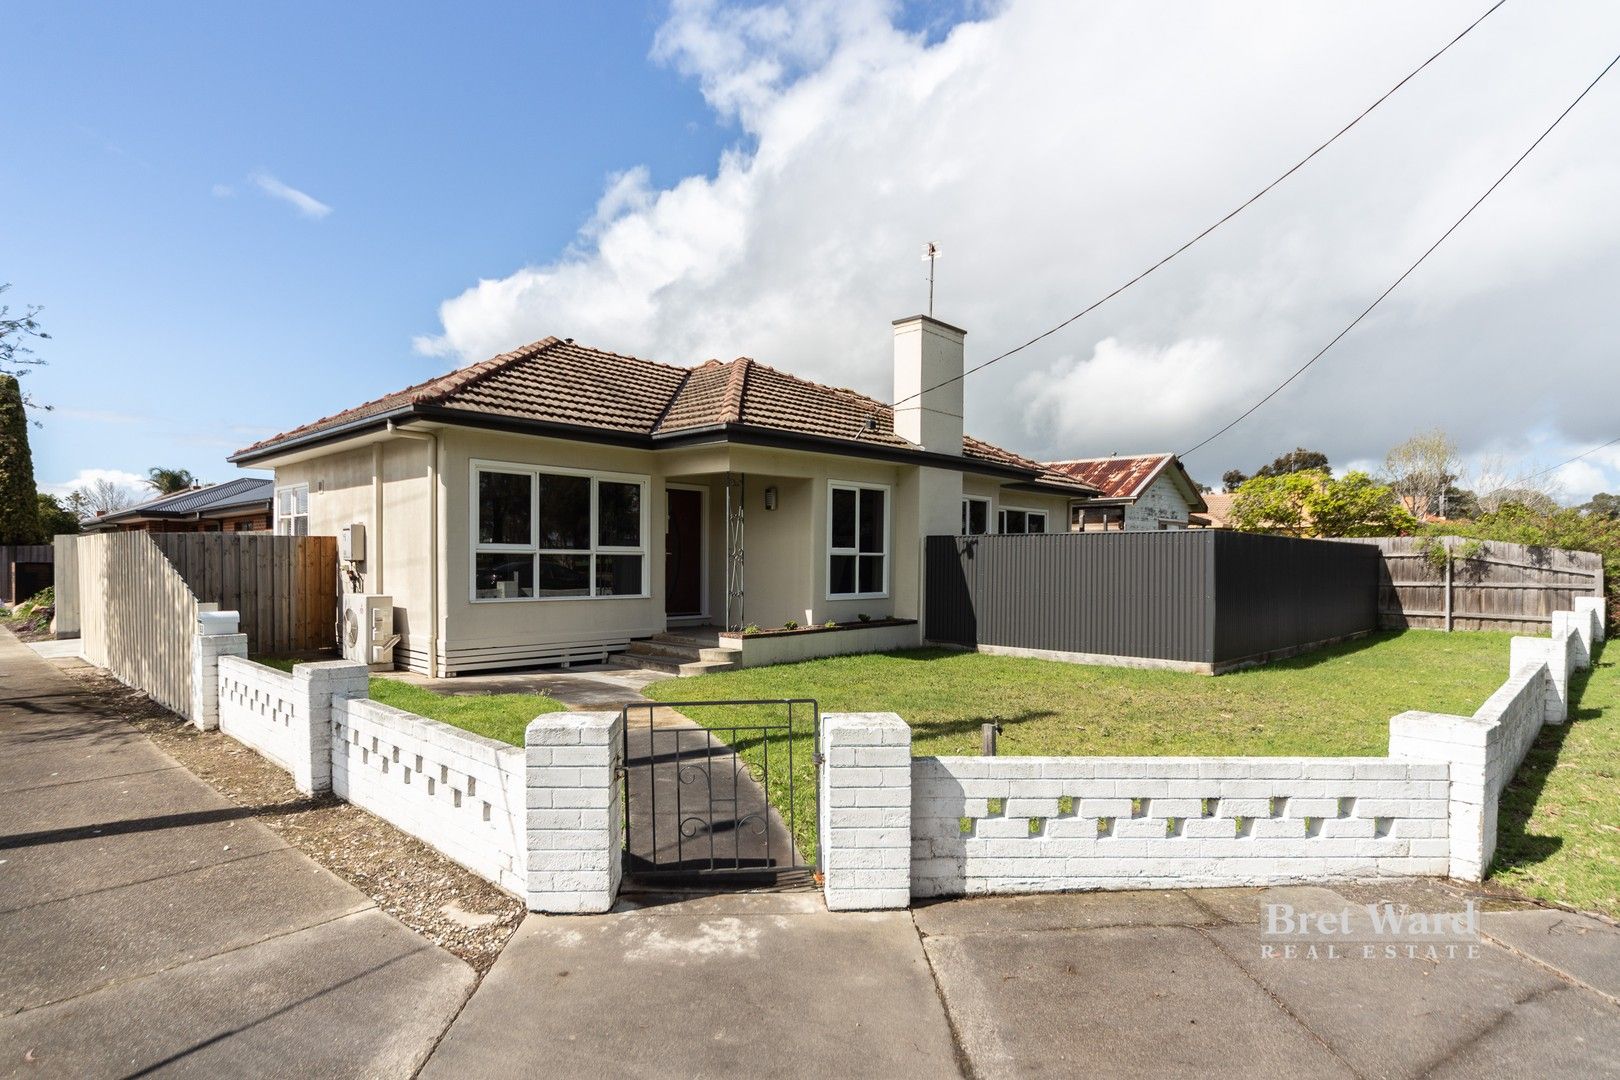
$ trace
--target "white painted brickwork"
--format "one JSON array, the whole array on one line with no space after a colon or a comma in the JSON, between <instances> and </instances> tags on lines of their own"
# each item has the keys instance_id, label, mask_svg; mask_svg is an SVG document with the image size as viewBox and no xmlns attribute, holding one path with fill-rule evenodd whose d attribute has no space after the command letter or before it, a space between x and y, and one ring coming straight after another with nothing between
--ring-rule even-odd
<instances>
[{"instance_id":1,"label":"white painted brickwork","mask_svg":"<svg viewBox=\"0 0 1620 1080\"><path fill-rule=\"evenodd\" d=\"M1359 758L1168 758L946 757L915 759L912 768L912 891L916 896L1254 884L1391 875L1445 874L1448 861L1446 764Z\"/></svg>"},{"instance_id":2,"label":"white painted brickwork","mask_svg":"<svg viewBox=\"0 0 1620 1080\"><path fill-rule=\"evenodd\" d=\"M831 910L866 910L907 907L912 893L912 768L910 728L893 713L825 714L821 720L821 750L825 763L821 771L820 808L825 900Z\"/></svg>"},{"instance_id":3,"label":"white painted brickwork","mask_svg":"<svg viewBox=\"0 0 1620 1080\"><path fill-rule=\"evenodd\" d=\"M609 910L617 897L622 871L623 808L620 793L624 725L618 712L544 714L530 723L526 733L527 807L527 877L525 895L530 910L567 914L599 913Z\"/></svg>"},{"instance_id":4,"label":"white painted brickwork","mask_svg":"<svg viewBox=\"0 0 1620 1080\"><path fill-rule=\"evenodd\" d=\"M307 729L307 717L302 716L294 697L292 675L251 662L244 657L222 655L217 657L218 727L226 734L258 752L291 774L301 754L301 746L308 743L307 731L301 736L295 725L303 723Z\"/></svg>"},{"instance_id":5,"label":"white painted brickwork","mask_svg":"<svg viewBox=\"0 0 1620 1080\"><path fill-rule=\"evenodd\" d=\"M334 794L361 807L427 843L452 860L519 896L525 889L525 787L524 750L360 697L333 700L330 709L332 788Z\"/></svg>"},{"instance_id":6,"label":"white painted brickwork","mask_svg":"<svg viewBox=\"0 0 1620 1080\"><path fill-rule=\"evenodd\" d=\"M193 638L191 684L191 719L199 730L215 730L220 726L218 713L219 661L222 657L247 657L247 636L238 632L238 615L233 612L199 612L197 633Z\"/></svg>"}]
</instances>

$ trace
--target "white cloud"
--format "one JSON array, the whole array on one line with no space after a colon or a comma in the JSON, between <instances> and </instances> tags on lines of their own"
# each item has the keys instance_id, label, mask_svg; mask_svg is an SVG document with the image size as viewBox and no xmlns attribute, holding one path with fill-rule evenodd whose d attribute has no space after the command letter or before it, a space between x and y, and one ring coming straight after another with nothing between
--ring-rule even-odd
<instances>
[{"instance_id":1,"label":"white cloud","mask_svg":"<svg viewBox=\"0 0 1620 1080\"><path fill-rule=\"evenodd\" d=\"M681 363L742 354L883 397L889 392L887 323L927 302L919 244L940 241L938 315L968 329L969 363L985 359L1072 314L1227 211L1385 91L1480 12L1473 0L1415 6L1388 1L1330 8L1285 2L1180 7L1170 22L1155 5L1012 0L933 43L894 28L890 3L823 0L747 5L679 1L656 36L653 57L698 82L719 122L738 125L740 141L706 174L657 189L639 165L615 172L572 246L549 262L482 281L441 305L442 332L417 340L421 350L470 362L548 333ZM1120 449L1184 449L1226 423L1318 349L1446 228L1600 68L1620 27L1620 8L1588 0L1555 9L1507 5L1302 173L1176 263L1088 318L968 382L969 429L1024 452L1068 457ZM1547 466L1620 433L1610 405L1620 394L1620 325L1605 317L1620 282L1620 144L1620 83L1601 86L1464 227L1368 320L1276 400L1189 463L1201 478L1257 465L1298 444L1323 448L1336 461L1373 460L1411 432L1443 425L1469 454L1534 455ZM1581 483L1620 487L1620 463L1595 462Z\"/></svg>"},{"instance_id":2,"label":"white cloud","mask_svg":"<svg viewBox=\"0 0 1620 1080\"><path fill-rule=\"evenodd\" d=\"M215 198L224 199L232 198L237 194L234 186L228 184L216 183L211 187L211 193Z\"/></svg>"},{"instance_id":3,"label":"white cloud","mask_svg":"<svg viewBox=\"0 0 1620 1080\"><path fill-rule=\"evenodd\" d=\"M285 202L294 207L302 216L318 220L324 218L332 212L332 207L302 191L290 186L271 174L263 170L259 170L250 175L249 180L265 195Z\"/></svg>"},{"instance_id":4,"label":"white cloud","mask_svg":"<svg viewBox=\"0 0 1620 1080\"><path fill-rule=\"evenodd\" d=\"M145 476L117 469L103 469L92 468L80 470L72 479L63 482L40 484L39 489L43 492L63 497L76 489L81 489L99 481L106 481L129 492L137 501L153 497L154 493L147 483Z\"/></svg>"}]
</instances>

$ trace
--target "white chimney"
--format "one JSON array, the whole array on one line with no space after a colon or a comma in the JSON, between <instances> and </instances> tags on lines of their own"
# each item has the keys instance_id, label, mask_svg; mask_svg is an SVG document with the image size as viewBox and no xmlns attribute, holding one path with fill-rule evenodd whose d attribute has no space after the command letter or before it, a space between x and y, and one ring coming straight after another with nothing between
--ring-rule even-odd
<instances>
[{"instance_id":1,"label":"white chimney","mask_svg":"<svg viewBox=\"0 0 1620 1080\"><path fill-rule=\"evenodd\" d=\"M894 430L898 435L928 451L961 456L963 440L963 413L964 331L928 316L918 315L894 321Z\"/></svg>"}]
</instances>

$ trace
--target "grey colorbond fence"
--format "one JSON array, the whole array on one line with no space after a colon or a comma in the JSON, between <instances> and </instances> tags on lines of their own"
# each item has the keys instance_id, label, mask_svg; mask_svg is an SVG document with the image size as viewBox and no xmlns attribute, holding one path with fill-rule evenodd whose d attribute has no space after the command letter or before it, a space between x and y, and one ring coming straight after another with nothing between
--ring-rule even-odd
<instances>
[{"instance_id":1,"label":"grey colorbond fence","mask_svg":"<svg viewBox=\"0 0 1620 1080\"><path fill-rule=\"evenodd\" d=\"M1147 662L1210 672L1278 657L1369 631L1377 627L1378 553L1369 546L1207 530L1170 532L1068 533L1024 536L930 537L927 542L926 635L929 640L995 651L1030 652L1096 662Z\"/></svg>"}]
</instances>

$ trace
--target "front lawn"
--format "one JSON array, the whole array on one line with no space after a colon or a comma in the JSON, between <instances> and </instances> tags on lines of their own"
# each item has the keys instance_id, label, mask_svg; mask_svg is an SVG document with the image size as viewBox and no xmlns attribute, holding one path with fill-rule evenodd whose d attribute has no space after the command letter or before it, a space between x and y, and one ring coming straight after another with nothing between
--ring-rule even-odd
<instances>
[{"instance_id":1,"label":"front lawn","mask_svg":"<svg viewBox=\"0 0 1620 1080\"><path fill-rule=\"evenodd\" d=\"M983 723L994 720L1003 726L998 748L1003 755L1186 756L1385 755L1389 718L1409 708L1471 715L1507 677L1510 634L1412 631L1380 634L1273 664L1215 677L1164 671L1085 666L944 650L921 650L828 659L658 682L644 692L661 701L804 697L817 700L822 712L895 711L912 726L916 755L978 754ZM795 748L795 832L808 852L814 845L814 776L808 731ZM716 729L740 721L739 710L692 710L692 719ZM788 785L778 758L769 783L773 804L784 807ZM759 746L740 746L744 758L757 761Z\"/></svg>"},{"instance_id":2,"label":"front lawn","mask_svg":"<svg viewBox=\"0 0 1620 1080\"><path fill-rule=\"evenodd\" d=\"M386 677L372 677L369 681L369 695L372 700L503 742L519 746L524 745L526 726L538 715L566 710L564 703L539 694L444 694ZM256 663L290 672L297 659L254 657Z\"/></svg>"},{"instance_id":3,"label":"front lawn","mask_svg":"<svg viewBox=\"0 0 1620 1080\"><path fill-rule=\"evenodd\" d=\"M1571 679L1571 723L1545 728L1503 797L1498 829L1498 848L1491 878L1526 895L1620 918L1620 646L1607 659L1601 646L1597 647L1591 672L1577 673Z\"/></svg>"}]
</instances>

